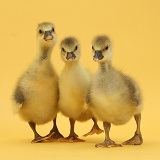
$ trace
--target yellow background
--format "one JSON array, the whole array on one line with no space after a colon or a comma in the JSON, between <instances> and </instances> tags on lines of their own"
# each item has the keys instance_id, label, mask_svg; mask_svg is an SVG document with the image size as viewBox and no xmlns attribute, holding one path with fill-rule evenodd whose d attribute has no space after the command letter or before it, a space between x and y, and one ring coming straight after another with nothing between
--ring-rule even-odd
<instances>
[{"instance_id":1,"label":"yellow background","mask_svg":"<svg viewBox=\"0 0 160 160\"><path fill-rule=\"evenodd\" d=\"M160 61L160 0L42 0L0 0L0 159L21 159L25 160L32 159L52 159L56 160L61 159L94 159L126 160L159 159L160 153ZM104 141L104 133L100 135L96 135L85 138L86 143L60 143L56 142L50 143L31 144L30 142L33 138L33 134L27 123L22 121L18 116L12 114L12 109L11 96L15 85L19 76L25 71L36 55L36 30L37 24L44 21L50 21L54 23L56 32L59 38L52 55L52 62L59 75L64 65L60 57L60 53L59 44L62 39L67 36L75 36L80 40L82 54L81 61L85 66L93 72L97 70L97 64L92 61L91 52L91 42L94 36L101 34L105 34L109 35L113 43L113 63L115 67L134 77L139 83L143 92L144 104L144 109L142 115L142 123L141 127L144 140L144 144L140 146L126 146L119 148L104 149L102 148L98 149L94 147L95 143ZM111 138L120 143L132 137L135 130L135 123L133 119L124 126L112 126L111 131ZM60 114L58 114L58 127L63 135L67 136L69 132L69 124L68 119ZM88 121L85 123L76 122L76 131L80 137L91 129L92 121ZM46 135L52 127L52 123L38 127L39 134ZM100 121L99 124L102 129L102 124Z\"/></svg>"}]
</instances>

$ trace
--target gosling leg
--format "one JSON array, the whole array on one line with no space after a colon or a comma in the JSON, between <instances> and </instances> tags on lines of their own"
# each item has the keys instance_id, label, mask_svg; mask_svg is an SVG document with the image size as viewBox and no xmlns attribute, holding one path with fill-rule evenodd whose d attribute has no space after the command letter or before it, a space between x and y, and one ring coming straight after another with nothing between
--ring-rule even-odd
<instances>
[{"instance_id":1,"label":"gosling leg","mask_svg":"<svg viewBox=\"0 0 160 160\"><path fill-rule=\"evenodd\" d=\"M92 127L91 131L83 135L85 137L89 135L92 135L96 133L97 134L101 134L103 131L104 133L104 131L100 129L97 123L97 120L93 117L92 119L94 123L93 127Z\"/></svg>"},{"instance_id":2,"label":"gosling leg","mask_svg":"<svg viewBox=\"0 0 160 160\"><path fill-rule=\"evenodd\" d=\"M143 142L143 140L140 128L141 116L141 114L136 115L134 116L136 123L137 126L135 134L132 138L124 142L123 141L123 145L141 145Z\"/></svg>"},{"instance_id":3,"label":"gosling leg","mask_svg":"<svg viewBox=\"0 0 160 160\"><path fill-rule=\"evenodd\" d=\"M57 121L57 116L53 121L53 127L48 135L46 135L48 141L64 141L64 137L63 136L59 131L58 129L56 119Z\"/></svg>"},{"instance_id":4,"label":"gosling leg","mask_svg":"<svg viewBox=\"0 0 160 160\"><path fill-rule=\"evenodd\" d=\"M104 142L96 144L95 147L100 148L100 147L103 148L107 148L114 147L123 146L121 144L117 144L113 141L110 139L109 134L111 126L111 124L107 122L103 122L103 124L105 132L105 138Z\"/></svg>"},{"instance_id":5,"label":"gosling leg","mask_svg":"<svg viewBox=\"0 0 160 160\"><path fill-rule=\"evenodd\" d=\"M39 135L37 131L36 130L36 124L33 122L29 122L29 125L34 133L34 140L33 138L32 143L35 143L44 141L46 138Z\"/></svg>"},{"instance_id":6,"label":"gosling leg","mask_svg":"<svg viewBox=\"0 0 160 160\"><path fill-rule=\"evenodd\" d=\"M69 118L70 124L70 133L68 137L66 139L70 142L84 142L84 140L78 138L78 135L75 133L74 128L75 124L75 120L71 118Z\"/></svg>"}]
</instances>

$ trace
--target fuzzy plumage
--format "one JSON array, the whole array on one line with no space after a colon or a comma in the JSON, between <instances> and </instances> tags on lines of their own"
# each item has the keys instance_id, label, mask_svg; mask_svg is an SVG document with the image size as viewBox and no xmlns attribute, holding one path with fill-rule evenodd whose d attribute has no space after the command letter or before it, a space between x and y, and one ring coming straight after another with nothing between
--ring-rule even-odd
<instances>
[{"instance_id":1,"label":"fuzzy plumage","mask_svg":"<svg viewBox=\"0 0 160 160\"><path fill-rule=\"evenodd\" d=\"M130 77L125 75L121 72L115 69L111 64L112 54L111 42L107 36L99 36L94 39L92 44L93 54L94 61L98 62L99 67L94 77L86 96L86 102L96 118L104 122L104 128L106 131L106 139L103 144L98 144L97 147L107 147L116 145L108 136L110 127L110 123L117 125L121 125L126 123L134 116L140 115L142 108L142 102L141 93L139 88L136 82ZM139 127L138 133L141 137L140 129ZM139 143L140 144L142 143L141 139L140 142L135 143L135 144Z\"/></svg>"},{"instance_id":2,"label":"fuzzy plumage","mask_svg":"<svg viewBox=\"0 0 160 160\"><path fill-rule=\"evenodd\" d=\"M85 110L84 105L86 92L91 80L91 74L81 65L79 61L81 53L80 54L80 49L78 41L74 38L72 37L68 37L61 42L61 55L62 59L65 63L65 66L59 78L59 87L60 91L59 106L59 110L66 116L70 118L71 126L72 129L72 127L75 120L81 121L85 121L89 119L93 118L93 116L90 110ZM74 132L69 133L71 137L76 135L73 130L71 129ZM95 122L95 123L97 127L96 120Z\"/></svg>"},{"instance_id":3,"label":"fuzzy plumage","mask_svg":"<svg viewBox=\"0 0 160 160\"><path fill-rule=\"evenodd\" d=\"M70 37L65 39L64 39L61 44L62 51L61 52L61 56L64 62L65 62L65 66L59 78L59 86L60 92L59 107L60 111L65 115L76 120L82 120L80 121L86 120L86 118L83 119L82 117L83 111L83 106L85 101L84 96L89 85L90 84L91 76L87 70L81 65L79 61L80 55L80 50L78 42L75 38ZM73 55L73 59L67 60L67 53L70 53L68 52L73 52L74 56ZM89 119L93 116L90 113L90 115L87 119Z\"/></svg>"},{"instance_id":4,"label":"fuzzy plumage","mask_svg":"<svg viewBox=\"0 0 160 160\"><path fill-rule=\"evenodd\" d=\"M38 53L37 57L33 62L28 69L21 77L18 82L15 90L13 95L13 99L16 106L14 106L14 110L19 113L19 114L23 120L27 121L27 122L35 125L38 124L43 124L55 119L55 118L57 114L57 106L59 94L58 85L58 77L53 68L50 59L52 49L55 43L56 43L57 37L56 33L55 33L53 24L46 22L45 22L38 25L37 31ZM36 132L34 126L34 132Z\"/></svg>"}]
</instances>

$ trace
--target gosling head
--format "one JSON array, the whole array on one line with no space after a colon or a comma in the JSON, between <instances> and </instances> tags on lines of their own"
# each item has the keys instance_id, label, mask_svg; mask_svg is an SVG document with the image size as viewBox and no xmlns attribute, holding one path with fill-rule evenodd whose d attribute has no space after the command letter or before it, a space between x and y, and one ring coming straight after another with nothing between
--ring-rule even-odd
<instances>
[{"instance_id":1,"label":"gosling head","mask_svg":"<svg viewBox=\"0 0 160 160\"><path fill-rule=\"evenodd\" d=\"M112 58L112 54L111 43L110 39L106 36L98 36L94 38L92 44L92 50L93 56L93 60L97 62L110 62Z\"/></svg>"},{"instance_id":2,"label":"gosling head","mask_svg":"<svg viewBox=\"0 0 160 160\"><path fill-rule=\"evenodd\" d=\"M55 44L57 40L57 36L55 32L54 25L52 23L48 22L42 22L44 23L40 23L37 28L37 40L40 46L43 47L51 47Z\"/></svg>"},{"instance_id":3,"label":"gosling head","mask_svg":"<svg viewBox=\"0 0 160 160\"><path fill-rule=\"evenodd\" d=\"M66 39L62 40L60 47L61 47L61 56L63 61L68 62L78 61L80 57L80 49L79 44L76 38L72 37L67 37L69 38L64 38Z\"/></svg>"}]
</instances>

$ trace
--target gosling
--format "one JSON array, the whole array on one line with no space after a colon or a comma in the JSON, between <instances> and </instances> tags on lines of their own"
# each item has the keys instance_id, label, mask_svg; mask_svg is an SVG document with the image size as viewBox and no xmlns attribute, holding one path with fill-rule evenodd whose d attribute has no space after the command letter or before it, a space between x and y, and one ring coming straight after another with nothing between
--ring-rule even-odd
<instances>
[{"instance_id":1,"label":"gosling","mask_svg":"<svg viewBox=\"0 0 160 160\"><path fill-rule=\"evenodd\" d=\"M64 115L68 117L69 117L70 125L70 132L69 137L65 138L72 142L85 141L80 139L79 139L77 134L75 133L74 128L75 121L85 121L92 118L92 119L94 123L93 127L90 132L84 135L85 136L91 135L95 133L99 134L104 131L99 128L96 120L93 116L91 112L89 110L85 110L84 106L85 100L85 95L91 79L91 74L80 64L79 60L81 55L80 50L79 43L76 38L72 37L66 37L61 43L61 57L64 62L65 62L65 66L61 73L60 77L59 78L59 88L60 92L59 103L59 109L62 113Z\"/></svg>"},{"instance_id":2,"label":"gosling","mask_svg":"<svg viewBox=\"0 0 160 160\"><path fill-rule=\"evenodd\" d=\"M105 147L122 146L122 144L127 145L139 145L143 143L142 135L140 130L140 126L142 106L142 98L140 90L137 84L133 79L128 76L117 70L113 67L111 62L112 58L112 48L110 39L106 36L98 36L94 38L92 44L93 60L98 63L98 70L95 75L87 93L86 100L87 105L92 111L95 117L99 120L103 121L103 124L105 132L105 139L103 143L96 144L96 147ZM134 115L134 117L136 122L137 128L133 137L126 141L121 144L117 144L112 140L111 140L109 135L111 124L118 125L122 125L128 122Z\"/></svg>"},{"instance_id":3,"label":"gosling","mask_svg":"<svg viewBox=\"0 0 160 160\"><path fill-rule=\"evenodd\" d=\"M34 138L31 143L34 143L44 141L51 137L54 133L62 137L58 130L56 123L57 108L59 94L58 83L58 77L55 71L52 66L50 59L52 50L57 40L57 36L54 29L54 24L47 22L43 22L38 25L37 32L38 52L38 56L30 66L28 70L21 76L19 80L13 95L14 107L14 111L19 113L20 116L23 120L28 122L34 134ZM48 135L44 137L40 136L36 130L36 125L40 125L52 121L52 119L54 124L53 128Z\"/></svg>"}]
</instances>

